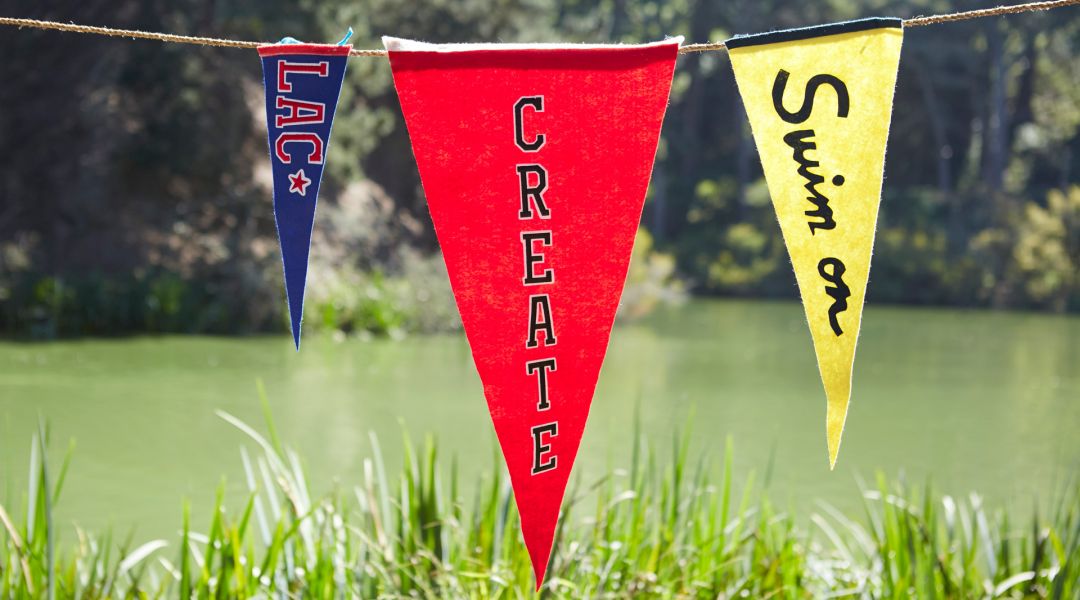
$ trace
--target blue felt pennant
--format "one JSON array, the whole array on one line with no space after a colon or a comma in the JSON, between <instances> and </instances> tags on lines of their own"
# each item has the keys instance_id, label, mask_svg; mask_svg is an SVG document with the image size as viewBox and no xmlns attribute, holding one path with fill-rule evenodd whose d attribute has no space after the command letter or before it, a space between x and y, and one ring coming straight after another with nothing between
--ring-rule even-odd
<instances>
[{"instance_id":1,"label":"blue felt pennant","mask_svg":"<svg viewBox=\"0 0 1080 600\"><path fill-rule=\"evenodd\" d=\"M333 120L351 46L293 43L260 46L259 51L263 66L269 149L273 175L273 205L282 258L291 325L295 346L299 349L305 289L311 237L319 189L327 154Z\"/></svg>"}]
</instances>

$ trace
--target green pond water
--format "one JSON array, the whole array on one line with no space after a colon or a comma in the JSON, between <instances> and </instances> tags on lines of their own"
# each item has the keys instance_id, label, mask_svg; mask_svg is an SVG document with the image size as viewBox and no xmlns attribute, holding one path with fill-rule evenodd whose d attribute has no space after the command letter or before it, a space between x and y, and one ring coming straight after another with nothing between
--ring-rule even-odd
<instances>
[{"instance_id":1,"label":"green pond water","mask_svg":"<svg viewBox=\"0 0 1080 600\"><path fill-rule=\"evenodd\" d=\"M837 470L828 470L824 432L825 402L801 306L786 302L697 301L616 326L574 473L587 483L628 462L636 406L648 440L667 458L673 432L691 422L693 450L720 464L726 436L733 437L737 478L756 470L759 483L769 471L769 495L798 514L809 515L821 500L851 512L861 507L859 480L872 481L876 469L960 495L978 491L989 503L1028 508L1035 499L1046 501L1056 486L1080 474L1080 318L1030 314L868 307L857 356L852 403ZM464 336L420 336L401 340L339 340L309 335L297 355L288 336L248 338L171 337L73 341L41 344L0 343L0 501L15 511L25 496L29 448L40 414L52 427L51 459L57 464L71 438L77 442L70 473L57 510L61 523L125 535L134 530L136 540L174 536L180 524L182 499L191 499L196 528L205 529L216 485L224 478L233 507L241 508L245 489L239 449L248 439L214 414L223 409L263 429L255 382L263 380L281 437L302 455L314 494L361 481L361 461L371 453L368 431L376 431L389 464L401 464L401 422L415 439L435 433L443 456L457 455L466 483L491 469L495 441L480 386Z\"/></svg>"}]
</instances>

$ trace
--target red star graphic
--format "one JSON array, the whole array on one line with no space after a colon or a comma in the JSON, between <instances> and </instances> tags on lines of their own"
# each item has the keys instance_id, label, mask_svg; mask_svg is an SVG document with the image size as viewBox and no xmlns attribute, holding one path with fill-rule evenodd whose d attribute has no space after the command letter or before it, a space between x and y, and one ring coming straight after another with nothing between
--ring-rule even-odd
<instances>
[{"instance_id":1,"label":"red star graphic","mask_svg":"<svg viewBox=\"0 0 1080 600\"><path fill-rule=\"evenodd\" d=\"M290 182L289 193L296 192L305 197L307 187L311 184L311 180L305 176L304 170L300 169L295 174L287 176Z\"/></svg>"}]
</instances>

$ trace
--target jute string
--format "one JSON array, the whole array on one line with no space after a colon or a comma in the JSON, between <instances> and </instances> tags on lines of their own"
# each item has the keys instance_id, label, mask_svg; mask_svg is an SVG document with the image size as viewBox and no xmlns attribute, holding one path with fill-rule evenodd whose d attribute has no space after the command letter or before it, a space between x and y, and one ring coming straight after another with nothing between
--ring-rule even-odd
<instances>
[{"instance_id":1,"label":"jute string","mask_svg":"<svg viewBox=\"0 0 1080 600\"><path fill-rule=\"evenodd\" d=\"M20 18L0 17L0 25L61 31L117 37L154 40L162 42L218 47L254 49L267 42L258 42L141 31ZM1049 0L937 15L917 17L903 20L904 28L932 25L972 19L1047 10L1080 4L1080 0ZM679 50L680 54L720 51L726 48L724 41L682 45ZM353 49L349 55L369 57L385 56L388 52L377 49Z\"/></svg>"}]
</instances>

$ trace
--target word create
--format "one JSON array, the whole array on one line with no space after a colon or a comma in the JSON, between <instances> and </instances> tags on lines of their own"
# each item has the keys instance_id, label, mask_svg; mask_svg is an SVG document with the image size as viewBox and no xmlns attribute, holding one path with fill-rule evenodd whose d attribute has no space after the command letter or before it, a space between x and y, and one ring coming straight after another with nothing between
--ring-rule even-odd
<instances>
[{"instance_id":1,"label":"word create","mask_svg":"<svg viewBox=\"0 0 1080 600\"><path fill-rule=\"evenodd\" d=\"M553 241L551 229L531 229L520 232L523 255L523 286L536 289L536 293L530 293L528 304L528 324L524 347L530 350L538 350L541 357L525 361L524 374L528 377L535 377L537 382L536 411L540 413L550 409L552 398L548 375L558 369L554 356L545 356L542 350L555 346L557 342L549 295L543 291L555 281L554 269L546 265L544 249L552 247ZM551 218L551 211L543 197L548 181L546 169L537 162L517 164L515 168L519 183L519 205L518 218L523 221L547 220ZM554 470L558 464L558 453L553 448L553 439L558 436L559 424L557 420L531 426L533 454L532 476ZM543 133L527 136L525 125L525 112L544 112L544 96L527 96L519 99L513 106L515 146L525 153L537 153L544 146L546 139Z\"/></svg>"},{"instance_id":2,"label":"word create","mask_svg":"<svg viewBox=\"0 0 1080 600\"><path fill-rule=\"evenodd\" d=\"M820 167L820 161L813 160L807 156L808 151L817 150L814 129L800 129L789 132L782 139L792 150L793 159L798 166L797 174L805 180L804 187L809 194L805 199L814 206L803 213L809 218L808 226L813 237L818 230L832 230L838 227L833 215L833 210L829 205L830 199L819 191L818 186L826 180L825 176L813 170ZM802 124L812 115L817 91L824 85L832 88L836 96L838 118L847 118L850 106L850 100L846 84L836 76L829 74L816 74L807 81L801 105L795 112L789 111L784 107L783 98L790 73L781 68L774 79L772 90L773 107L779 117L787 123ZM848 310L847 299L850 295L850 288L842 279L847 268L839 258L827 257L819 260L818 273L826 283L825 292L834 301L828 310L830 325L836 337L844 334L838 319L839 313ZM844 175L836 174L830 179L833 186L839 188L845 183Z\"/></svg>"},{"instance_id":3,"label":"word create","mask_svg":"<svg viewBox=\"0 0 1080 600\"><path fill-rule=\"evenodd\" d=\"M307 151L305 161L309 164L322 164L325 157L324 143L321 137L313 132L295 131L282 131L277 137L273 145L275 156L283 164L291 164L295 155L303 156L303 150ZM280 129L302 126L310 126L325 123L326 107L325 103L302 100L280 95L276 98L275 107L285 111L274 116L274 127ZM294 91L291 77L304 75L322 77L329 77L329 61L323 61L312 63L282 60L277 63L276 88L279 95ZM289 176L289 192L305 196L307 187L312 183L301 167L298 171ZM308 146L302 150L301 144Z\"/></svg>"}]
</instances>

